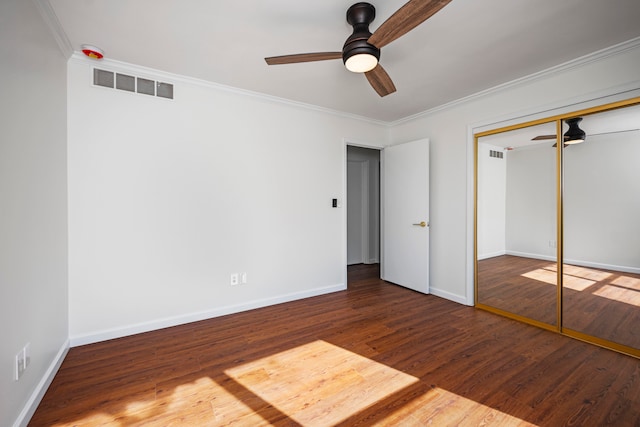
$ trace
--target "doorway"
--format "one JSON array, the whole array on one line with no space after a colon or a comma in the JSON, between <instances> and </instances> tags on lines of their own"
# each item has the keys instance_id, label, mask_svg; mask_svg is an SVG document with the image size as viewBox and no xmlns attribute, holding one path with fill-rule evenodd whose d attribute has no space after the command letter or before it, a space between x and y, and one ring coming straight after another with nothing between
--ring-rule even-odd
<instances>
[{"instance_id":1,"label":"doorway","mask_svg":"<svg viewBox=\"0 0 640 427\"><path fill-rule=\"evenodd\" d=\"M362 264L378 264L380 260L380 150L347 145L347 260L347 266Z\"/></svg>"},{"instance_id":2,"label":"doorway","mask_svg":"<svg viewBox=\"0 0 640 427\"><path fill-rule=\"evenodd\" d=\"M380 277L385 281L424 293L429 292L429 141L427 138L397 144L380 150L346 145L346 199L347 203L346 222L347 235L346 264L352 270L354 266L379 265Z\"/></svg>"}]
</instances>

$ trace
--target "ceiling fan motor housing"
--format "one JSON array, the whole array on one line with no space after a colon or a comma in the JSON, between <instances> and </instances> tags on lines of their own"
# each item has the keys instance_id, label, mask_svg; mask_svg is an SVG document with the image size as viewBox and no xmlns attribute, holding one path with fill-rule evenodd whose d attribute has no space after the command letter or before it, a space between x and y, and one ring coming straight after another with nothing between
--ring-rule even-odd
<instances>
[{"instance_id":1,"label":"ceiling fan motor housing","mask_svg":"<svg viewBox=\"0 0 640 427\"><path fill-rule=\"evenodd\" d=\"M380 57L380 49L372 45L367 42L369 38L372 34L369 30L369 24L375 19L375 9L373 5L365 2L361 2L353 5L348 9L346 15L348 23L353 26L354 30L352 34L346 39L342 52L343 62L345 63L351 57L358 54L366 54L373 55L378 61Z\"/></svg>"}]
</instances>

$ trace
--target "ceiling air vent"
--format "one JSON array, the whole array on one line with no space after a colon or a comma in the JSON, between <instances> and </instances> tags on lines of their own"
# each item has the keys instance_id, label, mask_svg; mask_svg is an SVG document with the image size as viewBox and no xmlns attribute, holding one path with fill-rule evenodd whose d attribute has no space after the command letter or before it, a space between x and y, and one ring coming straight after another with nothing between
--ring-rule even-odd
<instances>
[{"instance_id":1,"label":"ceiling air vent","mask_svg":"<svg viewBox=\"0 0 640 427\"><path fill-rule=\"evenodd\" d=\"M107 71L98 69L94 69L94 79L93 84L95 85L112 88L114 87L114 73Z\"/></svg>"},{"instance_id":2,"label":"ceiling air vent","mask_svg":"<svg viewBox=\"0 0 640 427\"><path fill-rule=\"evenodd\" d=\"M503 152L495 150L490 150L489 155L494 158L498 158L502 159L503 157Z\"/></svg>"},{"instance_id":3,"label":"ceiling air vent","mask_svg":"<svg viewBox=\"0 0 640 427\"><path fill-rule=\"evenodd\" d=\"M157 82L157 96L166 98L173 99L173 85L167 83Z\"/></svg>"},{"instance_id":4,"label":"ceiling air vent","mask_svg":"<svg viewBox=\"0 0 640 427\"><path fill-rule=\"evenodd\" d=\"M131 92L135 92L135 77L118 73L116 76L116 88L121 90L125 90Z\"/></svg>"},{"instance_id":5,"label":"ceiling air vent","mask_svg":"<svg viewBox=\"0 0 640 427\"><path fill-rule=\"evenodd\" d=\"M155 81L142 78L138 77L137 80L137 91L138 93L150 95L155 96L155 86L156 82Z\"/></svg>"},{"instance_id":6,"label":"ceiling air vent","mask_svg":"<svg viewBox=\"0 0 640 427\"><path fill-rule=\"evenodd\" d=\"M173 84L152 80L140 77L117 73L105 70L94 68L93 83L95 85L109 88L113 88L130 92L136 92L142 94L160 97L164 98L173 99Z\"/></svg>"}]
</instances>

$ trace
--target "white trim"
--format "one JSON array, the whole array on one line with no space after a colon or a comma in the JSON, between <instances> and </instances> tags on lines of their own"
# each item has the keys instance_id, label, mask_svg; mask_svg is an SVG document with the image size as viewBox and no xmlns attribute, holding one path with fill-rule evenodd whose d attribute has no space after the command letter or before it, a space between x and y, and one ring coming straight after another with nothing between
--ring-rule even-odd
<instances>
[{"instance_id":1,"label":"white trim","mask_svg":"<svg viewBox=\"0 0 640 427\"><path fill-rule=\"evenodd\" d=\"M640 274L640 268L636 267L624 266L587 261L571 259L565 259L564 264L579 266L583 267L600 269L626 273ZM555 256L527 253L515 251L507 251L506 255L516 256L526 258L548 261L553 262L557 262L557 257ZM487 258L479 258L483 260Z\"/></svg>"},{"instance_id":2,"label":"white trim","mask_svg":"<svg viewBox=\"0 0 640 427\"><path fill-rule=\"evenodd\" d=\"M449 300L456 303L469 306L473 306L474 305L467 302L467 297L463 295L454 294L454 293L436 288L430 287L429 294L435 296Z\"/></svg>"},{"instance_id":3,"label":"white trim","mask_svg":"<svg viewBox=\"0 0 640 427\"><path fill-rule=\"evenodd\" d=\"M637 274L640 274L640 268L636 267L621 266L615 265L592 262L577 260L565 259L564 264L568 264L578 266L606 270L610 270L618 272Z\"/></svg>"},{"instance_id":4,"label":"white trim","mask_svg":"<svg viewBox=\"0 0 640 427\"><path fill-rule=\"evenodd\" d=\"M475 220L474 216L475 208L475 189L474 185L475 169L475 148L474 131L472 127L467 126L467 200L466 206L467 210L466 231L466 296L464 304L471 306L475 305L475 245Z\"/></svg>"},{"instance_id":5,"label":"white trim","mask_svg":"<svg viewBox=\"0 0 640 427\"><path fill-rule=\"evenodd\" d=\"M60 23L58 18L49 1L47 0L32 0L47 25L51 31L54 38L61 52L66 59L69 59L73 53L73 47Z\"/></svg>"},{"instance_id":6,"label":"white trim","mask_svg":"<svg viewBox=\"0 0 640 427\"><path fill-rule=\"evenodd\" d=\"M370 149L380 151L389 146L387 144L383 145L372 145L372 143L368 142L359 141L351 138L343 138L343 143L345 146L345 151L347 146L351 146ZM385 137L385 141L389 141L387 137ZM346 156L346 150L344 155Z\"/></svg>"},{"instance_id":7,"label":"white trim","mask_svg":"<svg viewBox=\"0 0 640 427\"><path fill-rule=\"evenodd\" d=\"M483 254L478 254L478 260L483 260L496 257L505 255L507 253L504 251L500 251L491 253Z\"/></svg>"},{"instance_id":8,"label":"white trim","mask_svg":"<svg viewBox=\"0 0 640 427\"><path fill-rule=\"evenodd\" d=\"M638 37L600 50L552 67L493 87L473 94L438 106L425 111L387 123L392 127L402 124L445 110L450 109L462 104L517 86L533 82L559 73L586 65L590 63L600 61L636 48L640 47L640 37Z\"/></svg>"},{"instance_id":9,"label":"white trim","mask_svg":"<svg viewBox=\"0 0 640 427\"><path fill-rule=\"evenodd\" d=\"M336 285L313 289L305 291L286 294L274 297L259 299L239 304L231 305L205 311L181 315L120 327L70 337L70 346L74 347L156 330L165 328L227 315L302 299L331 293L346 290L346 283Z\"/></svg>"},{"instance_id":10,"label":"white trim","mask_svg":"<svg viewBox=\"0 0 640 427\"><path fill-rule=\"evenodd\" d=\"M74 52L69 59L70 62L75 62L106 70L130 74L154 80L164 81L168 83L184 83L241 95L298 108L305 109L340 117L364 122L381 126L388 127L390 123L350 113L283 98L223 84L151 68L106 58L99 61L93 60L78 52ZM175 92L176 88L174 88L174 95L176 99Z\"/></svg>"},{"instance_id":11,"label":"white trim","mask_svg":"<svg viewBox=\"0 0 640 427\"><path fill-rule=\"evenodd\" d=\"M348 237L347 224L348 220L347 215L348 204L346 199L347 189L347 162L348 156L347 149L348 143L347 139L343 138L343 144L341 164L342 168L342 192L341 196L343 200L343 203L338 203L338 206L342 206L341 215L342 220L341 223L343 240L343 244L341 248L342 252L342 256L341 258L343 269L343 283L348 286L348 252L347 247Z\"/></svg>"},{"instance_id":12,"label":"white trim","mask_svg":"<svg viewBox=\"0 0 640 427\"><path fill-rule=\"evenodd\" d=\"M31 419L36 410L65 358L70 346L68 338L63 344L47 369L15 421L12 427L26 427Z\"/></svg>"},{"instance_id":13,"label":"white trim","mask_svg":"<svg viewBox=\"0 0 640 427\"><path fill-rule=\"evenodd\" d=\"M557 256L528 253L515 251L506 251L505 255L515 256L525 258L548 261L553 262L557 262Z\"/></svg>"}]
</instances>

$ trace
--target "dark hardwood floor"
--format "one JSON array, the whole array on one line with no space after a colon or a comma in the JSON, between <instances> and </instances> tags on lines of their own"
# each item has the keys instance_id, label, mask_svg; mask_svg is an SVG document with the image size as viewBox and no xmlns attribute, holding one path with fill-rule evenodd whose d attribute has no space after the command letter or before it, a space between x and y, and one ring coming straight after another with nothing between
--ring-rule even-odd
<instances>
[{"instance_id":1,"label":"dark hardwood floor","mask_svg":"<svg viewBox=\"0 0 640 427\"><path fill-rule=\"evenodd\" d=\"M127 426L131 425L246 426L360 426L383 425L416 426L507 426L526 425L549 426L640 426L640 360L486 312L386 283L377 278L377 266L349 267L349 290L71 349L29 425L34 426Z\"/></svg>"},{"instance_id":2,"label":"dark hardwood floor","mask_svg":"<svg viewBox=\"0 0 640 427\"><path fill-rule=\"evenodd\" d=\"M552 325L556 325L557 310L556 305L557 295L556 280L556 272L550 270L549 266L555 265L553 262L513 256L503 255L478 261L478 302L532 319ZM540 272L539 277L544 275L547 282L531 276L530 272Z\"/></svg>"},{"instance_id":3,"label":"dark hardwood floor","mask_svg":"<svg viewBox=\"0 0 640 427\"><path fill-rule=\"evenodd\" d=\"M563 326L567 328L634 348L640 349L640 275L631 273L583 267L564 264ZM556 325L557 275L556 262L505 255L478 261L478 278L479 286L478 299L481 303L552 325Z\"/></svg>"}]
</instances>

